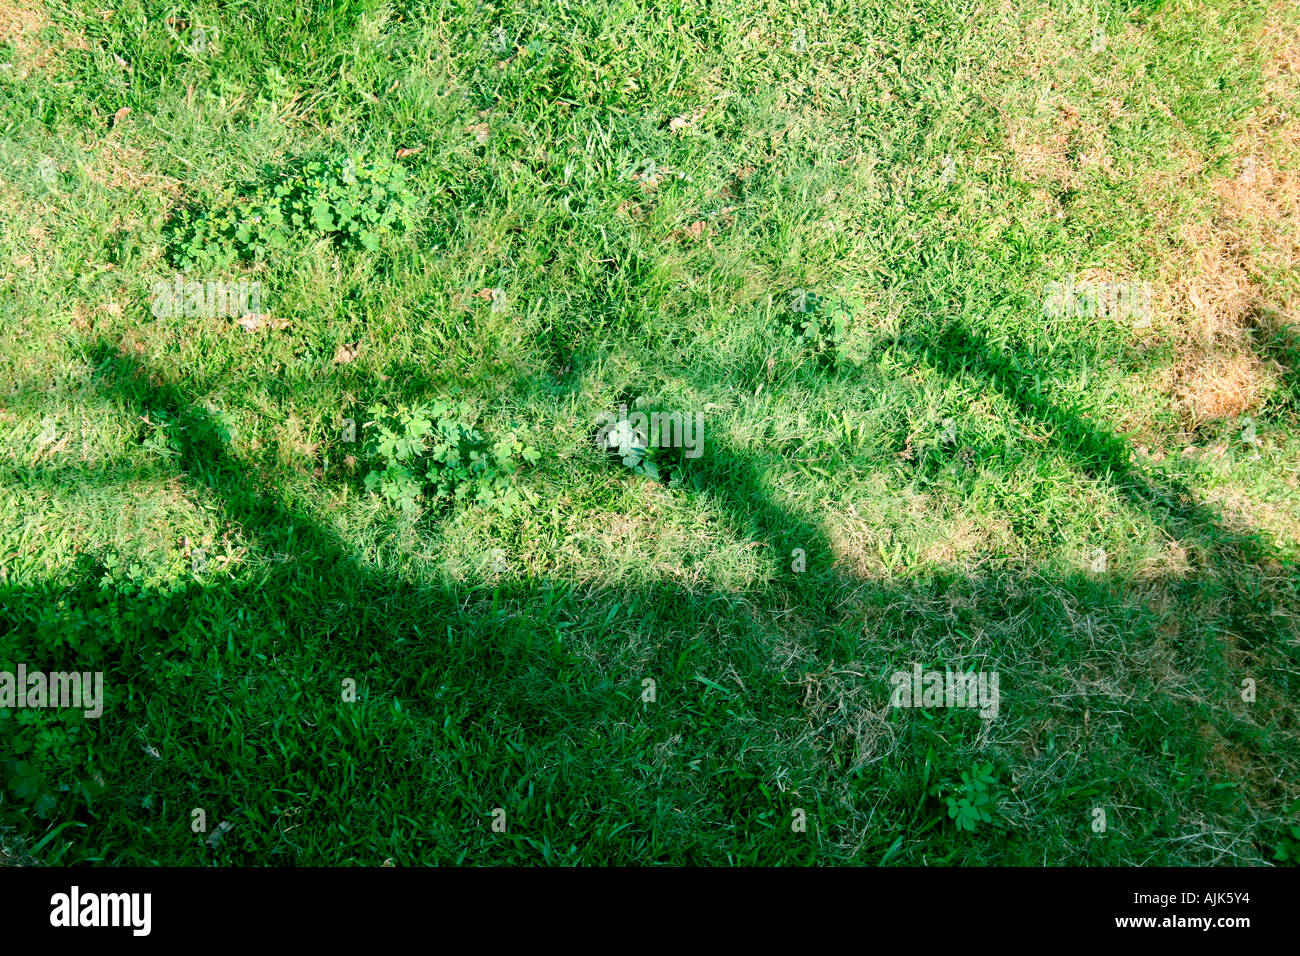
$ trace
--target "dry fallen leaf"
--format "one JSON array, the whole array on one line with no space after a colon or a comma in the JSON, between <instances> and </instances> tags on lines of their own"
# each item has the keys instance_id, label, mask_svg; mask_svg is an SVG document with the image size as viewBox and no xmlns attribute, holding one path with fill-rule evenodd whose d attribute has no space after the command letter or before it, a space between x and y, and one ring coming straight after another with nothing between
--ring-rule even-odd
<instances>
[{"instance_id":1,"label":"dry fallen leaf","mask_svg":"<svg viewBox=\"0 0 1300 956\"><path fill-rule=\"evenodd\" d=\"M692 126L705 116L707 111L704 107L690 114L685 114L672 118L668 123L670 131L679 132Z\"/></svg>"},{"instance_id":2,"label":"dry fallen leaf","mask_svg":"<svg viewBox=\"0 0 1300 956\"><path fill-rule=\"evenodd\" d=\"M132 112L132 108L123 106L115 112L110 128L118 126L126 116Z\"/></svg>"},{"instance_id":3,"label":"dry fallen leaf","mask_svg":"<svg viewBox=\"0 0 1300 956\"><path fill-rule=\"evenodd\" d=\"M348 344L341 344L337 349L334 358L334 364L346 364L351 362L356 358L359 353L359 342Z\"/></svg>"},{"instance_id":4,"label":"dry fallen leaf","mask_svg":"<svg viewBox=\"0 0 1300 956\"><path fill-rule=\"evenodd\" d=\"M396 156L398 159L421 152L424 147L411 147L409 148L402 148L397 151Z\"/></svg>"},{"instance_id":5,"label":"dry fallen leaf","mask_svg":"<svg viewBox=\"0 0 1300 956\"><path fill-rule=\"evenodd\" d=\"M221 821L209 836L207 840L209 847L215 848L227 831L233 828L233 824L227 821Z\"/></svg>"},{"instance_id":6,"label":"dry fallen leaf","mask_svg":"<svg viewBox=\"0 0 1300 956\"><path fill-rule=\"evenodd\" d=\"M249 313L238 320L239 325L247 331L252 332L261 328L265 328L274 330L287 328L290 324L289 320L284 318L276 318L266 313Z\"/></svg>"},{"instance_id":7,"label":"dry fallen leaf","mask_svg":"<svg viewBox=\"0 0 1300 956\"><path fill-rule=\"evenodd\" d=\"M489 142L490 138L490 129L487 123L478 123L467 127L467 131L475 135L476 141L480 144L485 144Z\"/></svg>"},{"instance_id":8,"label":"dry fallen leaf","mask_svg":"<svg viewBox=\"0 0 1300 956\"><path fill-rule=\"evenodd\" d=\"M492 301L495 295L495 291L490 288L484 288L473 294L484 301Z\"/></svg>"}]
</instances>

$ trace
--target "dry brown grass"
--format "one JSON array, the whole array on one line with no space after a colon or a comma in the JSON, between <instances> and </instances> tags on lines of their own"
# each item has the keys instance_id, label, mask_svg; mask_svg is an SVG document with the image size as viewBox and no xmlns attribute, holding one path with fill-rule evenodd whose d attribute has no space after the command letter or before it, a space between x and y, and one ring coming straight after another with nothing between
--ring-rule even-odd
<instances>
[{"instance_id":1,"label":"dry brown grass","mask_svg":"<svg viewBox=\"0 0 1300 956\"><path fill-rule=\"evenodd\" d=\"M1272 390L1276 376L1275 363L1258 358L1238 337L1225 343L1219 340L1208 349L1193 345L1177 365L1169 371L1166 390L1188 417L1193 427L1209 421L1236 418L1256 410Z\"/></svg>"},{"instance_id":2,"label":"dry brown grass","mask_svg":"<svg viewBox=\"0 0 1300 956\"><path fill-rule=\"evenodd\" d=\"M140 150L123 145L110 136L90 145L82 147L90 158L84 169L85 176L96 184L117 190L139 191L144 190L154 190L169 205L179 199L181 192L181 183L173 178L146 172L147 163L145 154Z\"/></svg>"},{"instance_id":3,"label":"dry brown grass","mask_svg":"<svg viewBox=\"0 0 1300 956\"><path fill-rule=\"evenodd\" d=\"M60 30L58 38L51 42L41 36L52 23L45 6L36 0L0 0L0 42L11 44L14 48L13 67L15 75L22 80L34 73L47 70L61 53L69 49L88 49L89 45L83 37L69 35Z\"/></svg>"},{"instance_id":4,"label":"dry brown grass","mask_svg":"<svg viewBox=\"0 0 1300 956\"><path fill-rule=\"evenodd\" d=\"M1300 100L1300 25L1280 2L1271 9L1259 39L1259 50L1265 58L1263 100L1234 141L1234 153L1241 158L1238 171L1211 184L1218 206L1210 220L1182 229L1179 251L1170 265L1169 306L1179 359L1164 383L1192 427L1211 420L1237 417L1257 410L1270 395L1282 370L1275 360L1261 353L1256 332L1262 328L1269 332L1298 321L1300 301L1295 281L1300 260L1300 133L1294 111Z\"/></svg>"},{"instance_id":5,"label":"dry brown grass","mask_svg":"<svg viewBox=\"0 0 1300 956\"><path fill-rule=\"evenodd\" d=\"M19 2L12 0L0 0L0 42L12 43L21 55L31 54L40 44L39 33L49 22L44 10L39 4L26 0Z\"/></svg>"},{"instance_id":6,"label":"dry brown grass","mask_svg":"<svg viewBox=\"0 0 1300 956\"><path fill-rule=\"evenodd\" d=\"M1209 181L1204 159L1190 151L1177 152L1173 168L1144 175L1139 191L1150 218L1151 251L1164 261L1154 285L1152 322L1135 324L1140 338L1173 344L1177 361L1157 383L1189 428L1258 411L1273 392L1283 370L1261 347L1260 338L1273 338L1300 318L1300 126L1295 114L1300 103L1300 22L1286 2L1278 0L1270 8L1252 47L1262 64L1265 92L1257 109L1245 121L1232 149L1239 160L1231 174ZM1106 127L1123 113L1122 97L1114 94L1086 109L1074 103L1059 81L1061 55L1077 55L1078 37L1050 20L1030 18L1020 24L1026 40L997 60L1000 68L1034 80L1037 92L994 104L1001 114L1014 178L1036 185L1045 215L1064 214L1052 194L1081 186L1086 175L1116 176L1107 149ZM1187 224L1187 198L1198 194L1208 200L1208 212ZM1088 273L1076 281L1125 281L1123 276ZM996 12L1005 19L1015 16L1013 6L1004 2ZM1147 424L1140 413L1137 430Z\"/></svg>"}]
</instances>

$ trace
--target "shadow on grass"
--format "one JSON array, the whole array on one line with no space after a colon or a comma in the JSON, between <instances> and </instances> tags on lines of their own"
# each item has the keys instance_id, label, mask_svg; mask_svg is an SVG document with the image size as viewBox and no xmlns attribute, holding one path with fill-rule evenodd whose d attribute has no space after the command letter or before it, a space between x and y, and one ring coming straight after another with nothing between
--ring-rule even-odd
<instances>
[{"instance_id":1,"label":"shadow on grass","mask_svg":"<svg viewBox=\"0 0 1300 956\"><path fill-rule=\"evenodd\" d=\"M835 569L819 515L793 514L773 501L749 455L715 444L697 472L697 493L710 495L752 539L783 557L799 546L809 554L807 573L777 572L764 588L720 593L666 581L623 589L517 574L432 582L409 579L357 554L324 519L288 506L266 478L228 449L219 427L183 390L102 342L93 359L104 388L142 414L166 413L179 469L249 541L255 556L235 578L215 568L182 586L106 583L102 564L88 563L77 586L27 583L0 587L9 650L20 659L104 670L113 698L85 753L101 779L58 795L52 818L77 824L45 848L48 860L249 864L482 862L685 863L1178 863L1264 860L1300 767L1293 714L1297 604L1293 569L1277 565L1256 535L1230 532L1183 487L1149 478L1131 463L1124 443L1054 404L966 326L958 323L904 345L949 374L978 376L1052 431L1052 440L1203 556L1187 577L1144 582L1081 574L937 574L903 581L861 579ZM1001 719L985 723L970 709L890 709L888 675L914 665L999 671ZM958 837L931 788L953 781L977 759L992 759L1003 774L995 826ZM34 748L9 758L54 793L68 775L68 757ZM194 807L237 825L214 849L189 829ZM1095 808L1109 808L1113 828L1103 839L1090 830ZM1239 700L1242 677L1259 679L1258 704ZM807 813L808 833L791 829L794 811ZM492 830L495 810L505 811L506 832ZM359 699L343 702L350 679Z\"/></svg>"},{"instance_id":2,"label":"shadow on grass","mask_svg":"<svg viewBox=\"0 0 1300 956\"><path fill-rule=\"evenodd\" d=\"M1271 547L1257 531L1227 528L1215 512L1196 502L1193 492L1180 482L1152 477L1134 463L1130 443L1091 424L1079 411L1059 407L1039 387L1033 374L993 348L961 319L953 319L932 332L923 333L901 343L917 356L947 375L977 378L1010 402L1021 414L1047 428L1054 446L1068 455L1083 473L1111 484L1128 502L1144 511L1173 539L1193 547L1193 555L1200 555L1199 573L1219 579L1230 606L1234 633L1247 641L1269 643L1280 636L1270 589L1259 587L1259 568L1271 565L1274 573L1295 578L1296 567L1279 563ZM1292 619L1296 607L1283 608Z\"/></svg>"}]
</instances>

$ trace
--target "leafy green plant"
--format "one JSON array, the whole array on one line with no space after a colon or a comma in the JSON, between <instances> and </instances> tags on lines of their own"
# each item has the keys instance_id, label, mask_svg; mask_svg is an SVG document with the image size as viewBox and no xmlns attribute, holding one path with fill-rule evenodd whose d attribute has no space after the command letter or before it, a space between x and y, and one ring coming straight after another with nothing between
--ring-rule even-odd
<instances>
[{"instance_id":1,"label":"leafy green plant","mask_svg":"<svg viewBox=\"0 0 1300 956\"><path fill-rule=\"evenodd\" d=\"M508 516L523 500L512 480L522 462L534 463L541 455L512 432L491 442L472 425L473 413L467 404L436 401L428 406L390 408L382 404L371 407L366 452L377 464L363 478L367 491L376 492L411 515L417 511L422 500L437 503L470 501L481 506L497 508Z\"/></svg>"},{"instance_id":2,"label":"leafy green plant","mask_svg":"<svg viewBox=\"0 0 1300 956\"><path fill-rule=\"evenodd\" d=\"M837 350L844 341L851 310L846 300L838 299L831 303L823 296L809 290L793 289L788 294L785 307L780 316L780 328L783 335L818 358L827 361L834 361Z\"/></svg>"},{"instance_id":3,"label":"leafy green plant","mask_svg":"<svg viewBox=\"0 0 1300 956\"><path fill-rule=\"evenodd\" d=\"M1274 848L1273 860L1300 867L1300 823L1293 823L1285 827L1285 831ZM1300 814L1300 799L1288 807L1287 814L1293 817Z\"/></svg>"},{"instance_id":4,"label":"leafy green plant","mask_svg":"<svg viewBox=\"0 0 1300 956\"><path fill-rule=\"evenodd\" d=\"M646 405L644 398L638 398L631 407L633 415L639 413L644 416L644 425L640 428L631 420L624 418L610 421L607 426L597 430L596 443L610 457L618 459L622 465L636 474L656 480L666 480L671 487L679 485L682 478L684 460L683 449L664 443L664 435L654 433L653 417L661 412Z\"/></svg>"},{"instance_id":5,"label":"leafy green plant","mask_svg":"<svg viewBox=\"0 0 1300 956\"><path fill-rule=\"evenodd\" d=\"M110 552L101 556L83 555L77 561L79 576L75 585L25 597L8 604L14 626L0 637L0 670L12 671L19 661L40 662L37 668L50 671L105 672L104 687L122 686L129 680L141 681L152 665L144 662L146 647L165 649L190 618L197 588L191 573L192 564L179 551L153 559L141 555L125 556ZM0 708L0 738L6 741L5 753L0 756L0 792L41 820L90 801L105 790L98 773L97 720L86 720L82 710L57 708Z\"/></svg>"},{"instance_id":6,"label":"leafy green plant","mask_svg":"<svg viewBox=\"0 0 1300 956\"><path fill-rule=\"evenodd\" d=\"M224 268L236 259L258 259L269 250L283 249L302 236L333 236L344 246L378 250L382 237L398 228L410 228L415 198L407 186L405 169L401 165L366 160L359 156L350 156L340 161L307 163L298 173L284 176L273 186L263 185L232 206L207 212L181 211L170 227L173 237L172 262L178 268Z\"/></svg>"},{"instance_id":7,"label":"leafy green plant","mask_svg":"<svg viewBox=\"0 0 1300 956\"><path fill-rule=\"evenodd\" d=\"M181 628L187 619L197 585L193 573L193 563L177 551L156 562L109 553L97 559L86 555L80 562L84 576L77 585L37 611L34 622L36 643L46 654L67 655L84 666L99 667L147 641L163 639Z\"/></svg>"},{"instance_id":8,"label":"leafy green plant","mask_svg":"<svg viewBox=\"0 0 1300 956\"><path fill-rule=\"evenodd\" d=\"M655 458L656 449L650 446L648 438L637 431L633 425L625 420L615 423L603 437L606 449L617 456L624 465L635 473L658 479L661 475Z\"/></svg>"},{"instance_id":9,"label":"leafy green plant","mask_svg":"<svg viewBox=\"0 0 1300 956\"><path fill-rule=\"evenodd\" d=\"M0 762L0 783L20 806L27 806L38 819L48 819L55 810L73 803L87 803L103 790L102 784L95 780L91 771L95 751L81 711L16 709L0 711L0 733L7 738L9 752Z\"/></svg>"},{"instance_id":10,"label":"leafy green plant","mask_svg":"<svg viewBox=\"0 0 1300 956\"><path fill-rule=\"evenodd\" d=\"M989 788L998 781L991 763L975 764L970 770L960 772L960 783L946 782L933 787L932 794L943 799L947 806L947 816L954 821L958 830L974 831L982 823L991 823L993 819L990 811L996 808Z\"/></svg>"},{"instance_id":11,"label":"leafy green plant","mask_svg":"<svg viewBox=\"0 0 1300 956\"><path fill-rule=\"evenodd\" d=\"M680 477L671 470L678 460L679 456L673 454L674 450L651 446L633 451L631 465L626 457L623 461L633 472L655 480L667 479L671 485L678 483Z\"/></svg>"}]
</instances>

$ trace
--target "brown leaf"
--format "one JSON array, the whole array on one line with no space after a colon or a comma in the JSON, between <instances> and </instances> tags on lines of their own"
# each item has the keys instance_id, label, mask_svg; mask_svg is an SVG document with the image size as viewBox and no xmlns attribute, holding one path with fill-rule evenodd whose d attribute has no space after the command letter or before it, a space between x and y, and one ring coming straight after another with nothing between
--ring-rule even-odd
<instances>
[{"instance_id":1,"label":"brown leaf","mask_svg":"<svg viewBox=\"0 0 1300 956\"><path fill-rule=\"evenodd\" d=\"M123 106L115 112L110 128L114 128L119 125L126 116L132 112L132 108Z\"/></svg>"},{"instance_id":2,"label":"brown leaf","mask_svg":"<svg viewBox=\"0 0 1300 956\"><path fill-rule=\"evenodd\" d=\"M689 114L685 114L672 118L668 123L670 131L679 132L692 126L705 116L707 111L704 107Z\"/></svg>"},{"instance_id":3,"label":"brown leaf","mask_svg":"<svg viewBox=\"0 0 1300 956\"><path fill-rule=\"evenodd\" d=\"M356 358L359 353L359 348L360 342L348 344L341 344L337 349L334 358L334 364L346 364L351 362Z\"/></svg>"},{"instance_id":4,"label":"brown leaf","mask_svg":"<svg viewBox=\"0 0 1300 956\"><path fill-rule=\"evenodd\" d=\"M274 330L283 329L289 327L290 321L284 318L275 318L266 313L249 313L238 320L239 325L247 331L252 332L262 328L266 328Z\"/></svg>"},{"instance_id":5,"label":"brown leaf","mask_svg":"<svg viewBox=\"0 0 1300 956\"><path fill-rule=\"evenodd\" d=\"M422 146L416 147L402 148L397 151L396 156L398 159L421 152L423 148Z\"/></svg>"}]
</instances>

